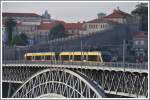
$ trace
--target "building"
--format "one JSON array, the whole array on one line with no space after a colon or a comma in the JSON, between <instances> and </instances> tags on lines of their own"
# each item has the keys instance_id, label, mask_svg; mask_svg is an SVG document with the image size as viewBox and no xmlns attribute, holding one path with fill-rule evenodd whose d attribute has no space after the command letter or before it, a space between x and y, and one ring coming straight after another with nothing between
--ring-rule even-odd
<instances>
[{"instance_id":1,"label":"building","mask_svg":"<svg viewBox=\"0 0 150 100\"><path fill-rule=\"evenodd\" d=\"M48 34L52 28L53 28L55 24L50 22L41 22L39 26L38 24L38 30L37 34L44 35L48 35Z\"/></svg>"},{"instance_id":2,"label":"building","mask_svg":"<svg viewBox=\"0 0 150 100\"><path fill-rule=\"evenodd\" d=\"M133 48L136 54L136 56L142 58L143 60L145 56L147 59L148 51L148 33L146 32L138 32L134 34L133 41Z\"/></svg>"},{"instance_id":3,"label":"building","mask_svg":"<svg viewBox=\"0 0 150 100\"><path fill-rule=\"evenodd\" d=\"M8 35L7 32L6 22L2 21L2 38L3 36L2 40L3 44L8 44L9 40L8 41L9 37L9 33ZM17 34L17 30L16 26L13 26L12 31L12 37L16 35ZM14 22L13 24L15 24ZM12 22L12 19L11 20Z\"/></svg>"},{"instance_id":4,"label":"building","mask_svg":"<svg viewBox=\"0 0 150 100\"><path fill-rule=\"evenodd\" d=\"M10 13L4 12L2 13L3 19L2 17L4 23L8 18L10 18L14 19L14 22L15 20L17 24L16 26L16 30L18 34L25 33L27 36L32 37L35 32L36 34L37 30L37 26L40 25L41 20L42 20L40 15L33 13Z\"/></svg>"},{"instance_id":5,"label":"building","mask_svg":"<svg viewBox=\"0 0 150 100\"><path fill-rule=\"evenodd\" d=\"M50 15L48 15L48 12L45 12L44 16L46 17L43 17L37 14L33 13L13 13L3 12L2 14L3 18L2 19L4 23L7 19L11 18L15 20L13 21L16 21L17 25L16 26L16 34L19 34L24 33L28 36L29 40L33 41L38 34L36 33L38 33L38 29L41 23L41 22L45 21L46 22L50 22ZM4 34L7 36L7 33Z\"/></svg>"},{"instance_id":6,"label":"building","mask_svg":"<svg viewBox=\"0 0 150 100\"><path fill-rule=\"evenodd\" d=\"M104 13L99 13L98 14L97 13L98 19L100 19L106 16L106 14Z\"/></svg>"},{"instance_id":7,"label":"building","mask_svg":"<svg viewBox=\"0 0 150 100\"><path fill-rule=\"evenodd\" d=\"M55 26L59 24L63 24L63 25L65 29L65 33L68 35L75 35L84 34L86 30L85 31L85 26L84 28L83 23L77 22L79 23L67 23L63 21L59 21L57 19L54 23L50 22L41 22L41 23L38 27L38 34L45 35L47 36L51 29Z\"/></svg>"},{"instance_id":8,"label":"building","mask_svg":"<svg viewBox=\"0 0 150 100\"><path fill-rule=\"evenodd\" d=\"M114 22L104 19L105 15L104 13L99 13L98 16L98 18L88 21L85 23L86 30L87 34L92 33L98 32L109 29L113 27L113 24Z\"/></svg>"},{"instance_id":9,"label":"building","mask_svg":"<svg viewBox=\"0 0 150 100\"><path fill-rule=\"evenodd\" d=\"M17 21L18 22L19 22L22 21L20 22L27 21L40 21L41 20L41 16L37 14L33 13L13 13L3 12L2 14L3 20L5 20L11 17L13 19Z\"/></svg>"},{"instance_id":10,"label":"building","mask_svg":"<svg viewBox=\"0 0 150 100\"><path fill-rule=\"evenodd\" d=\"M143 31L148 31L148 3L141 3L137 4L135 9L131 12L134 17L135 21L133 22L136 22L138 30Z\"/></svg>"},{"instance_id":11,"label":"building","mask_svg":"<svg viewBox=\"0 0 150 100\"><path fill-rule=\"evenodd\" d=\"M132 23L133 17L129 14L120 10L119 8L115 9L114 9L112 13L104 17L105 19L111 21L116 22L122 24L127 24Z\"/></svg>"},{"instance_id":12,"label":"building","mask_svg":"<svg viewBox=\"0 0 150 100\"><path fill-rule=\"evenodd\" d=\"M104 20L106 19L100 19L99 18L86 22L86 26L85 24L86 28L86 32L89 34L89 33L93 33L105 30L109 29L113 27L113 23L110 21Z\"/></svg>"},{"instance_id":13,"label":"building","mask_svg":"<svg viewBox=\"0 0 150 100\"><path fill-rule=\"evenodd\" d=\"M32 37L37 33L38 27L39 26L41 22L37 21L38 22L34 21L27 21L25 22L21 22L17 24L17 30L19 34L24 33L29 37Z\"/></svg>"},{"instance_id":14,"label":"building","mask_svg":"<svg viewBox=\"0 0 150 100\"><path fill-rule=\"evenodd\" d=\"M85 22L87 23L85 24L87 33L92 33L99 32L105 30L107 30L114 27L115 25L120 24L130 24L128 25L132 24L133 17L129 14L125 12L121 11L118 7L117 11L116 8L111 14L107 15L103 13L98 13L98 18Z\"/></svg>"},{"instance_id":15,"label":"building","mask_svg":"<svg viewBox=\"0 0 150 100\"><path fill-rule=\"evenodd\" d=\"M84 26L82 25L85 23L81 23L79 22L77 23L65 23L64 25L66 33L66 34L71 35L75 35L86 34L86 30Z\"/></svg>"}]
</instances>

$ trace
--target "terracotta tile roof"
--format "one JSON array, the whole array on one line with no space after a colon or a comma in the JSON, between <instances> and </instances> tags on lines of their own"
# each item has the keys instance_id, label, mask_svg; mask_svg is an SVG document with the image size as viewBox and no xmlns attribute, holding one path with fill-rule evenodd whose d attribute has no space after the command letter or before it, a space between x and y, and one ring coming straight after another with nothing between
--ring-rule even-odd
<instances>
[{"instance_id":1,"label":"terracotta tile roof","mask_svg":"<svg viewBox=\"0 0 150 100\"><path fill-rule=\"evenodd\" d=\"M105 18L124 18L130 16L131 18L131 15L127 13L120 10L114 10L113 13L110 14L104 17Z\"/></svg>"},{"instance_id":2,"label":"terracotta tile roof","mask_svg":"<svg viewBox=\"0 0 150 100\"><path fill-rule=\"evenodd\" d=\"M61 23L63 24L65 29L68 30L72 30L76 29L81 30L85 30L84 26L83 28L83 23L65 23L63 21L60 21L64 23ZM38 26L38 29L41 30L47 30L51 29L59 23L40 23L42 24Z\"/></svg>"},{"instance_id":3,"label":"terracotta tile roof","mask_svg":"<svg viewBox=\"0 0 150 100\"><path fill-rule=\"evenodd\" d=\"M65 23L64 26L66 30L70 29L74 30L73 29L81 30L85 30L84 26L83 28L83 23Z\"/></svg>"},{"instance_id":4,"label":"terracotta tile roof","mask_svg":"<svg viewBox=\"0 0 150 100\"><path fill-rule=\"evenodd\" d=\"M48 30L52 29L55 25L52 23L42 23L38 26L38 30Z\"/></svg>"},{"instance_id":5,"label":"terracotta tile roof","mask_svg":"<svg viewBox=\"0 0 150 100\"><path fill-rule=\"evenodd\" d=\"M42 17L40 15L33 13L11 13L3 12L2 15L4 17Z\"/></svg>"},{"instance_id":6,"label":"terracotta tile roof","mask_svg":"<svg viewBox=\"0 0 150 100\"><path fill-rule=\"evenodd\" d=\"M65 24L65 22L61 20L55 20L55 24L61 24L59 23L64 24Z\"/></svg>"},{"instance_id":7,"label":"terracotta tile roof","mask_svg":"<svg viewBox=\"0 0 150 100\"><path fill-rule=\"evenodd\" d=\"M87 23L106 23L110 22L110 21L103 19L94 19L86 22Z\"/></svg>"},{"instance_id":8,"label":"terracotta tile roof","mask_svg":"<svg viewBox=\"0 0 150 100\"><path fill-rule=\"evenodd\" d=\"M138 32L136 33L135 34L135 38L147 38L148 37L148 33L146 32Z\"/></svg>"}]
</instances>

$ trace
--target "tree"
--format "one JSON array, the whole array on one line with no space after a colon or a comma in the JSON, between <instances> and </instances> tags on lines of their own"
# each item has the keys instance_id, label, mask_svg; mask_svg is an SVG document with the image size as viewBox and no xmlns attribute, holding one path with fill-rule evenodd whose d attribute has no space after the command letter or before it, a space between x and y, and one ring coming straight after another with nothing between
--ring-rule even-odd
<instances>
[{"instance_id":1,"label":"tree","mask_svg":"<svg viewBox=\"0 0 150 100\"><path fill-rule=\"evenodd\" d=\"M28 37L23 33L19 35L15 35L12 40L11 43L11 45L24 46L28 44Z\"/></svg>"},{"instance_id":2,"label":"tree","mask_svg":"<svg viewBox=\"0 0 150 100\"><path fill-rule=\"evenodd\" d=\"M65 29L63 24L59 24L57 25L53 28L51 30L49 34L49 38L50 40L58 38L64 37L68 36L65 34Z\"/></svg>"},{"instance_id":3,"label":"tree","mask_svg":"<svg viewBox=\"0 0 150 100\"><path fill-rule=\"evenodd\" d=\"M10 45L12 40L13 34L13 30L15 26L16 28L16 23L17 25L16 21L13 20L15 19L9 18L5 20L7 21L5 23L6 29L6 31L8 35L7 36L8 42L7 40L8 45Z\"/></svg>"},{"instance_id":4,"label":"tree","mask_svg":"<svg viewBox=\"0 0 150 100\"><path fill-rule=\"evenodd\" d=\"M25 33L21 33L23 34L20 34L21 39L23 39L26 45L27 43L28 45L28 38Z\"/></svg>"},{"instance_id":5,"label":"tree","mask_svg":"<svg viewBox=\"0 0 150 100\"><path fill-rule=\"evenodd\" d=\"M148 31L148 4L146 3L141 3L137 5L136 4L136 9L134 9L131 13L134 15L136 15L140 17L141 18L140 21L141 27L139 28L143 31Z\"/></svg>"},{"instance_id":6,"label":"tree","mask_svg":"<svg viewBox=\"0 0 150 100\"><path fill-rule=\"evenodd\" d=\"M12 40L11 42L11 46L12 45L22 46L26 44L25 43L23 39L18 35L15 35Z\"/></svg>"}]
</instances>

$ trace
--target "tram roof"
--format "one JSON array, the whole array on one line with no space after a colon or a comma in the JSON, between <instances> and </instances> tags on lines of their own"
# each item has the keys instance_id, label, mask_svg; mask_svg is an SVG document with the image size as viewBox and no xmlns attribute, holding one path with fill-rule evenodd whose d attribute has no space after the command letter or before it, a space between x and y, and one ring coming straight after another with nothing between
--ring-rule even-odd
<instances>
[{"instance_id":1,"label":"tram roof","mask_svg":"<svg viewBox=\"0 0 150 100\"><path fill-rule=\"evenodd\" d=\"M44 56L53 55L54 57L55 53L53 52L43 52L39 53L26 53L25 56Z\"/></svg>"},{"instance_id":2,"label":"tram roof","mask_svg":"<svg viewBox=\"0 0 150 100\"><path fill-rule=\"evenodd\" d=\"M60 53L61 57L63 55L101 55L101 53L99 52L62 52Z\"/></svg>"}]
</instances>

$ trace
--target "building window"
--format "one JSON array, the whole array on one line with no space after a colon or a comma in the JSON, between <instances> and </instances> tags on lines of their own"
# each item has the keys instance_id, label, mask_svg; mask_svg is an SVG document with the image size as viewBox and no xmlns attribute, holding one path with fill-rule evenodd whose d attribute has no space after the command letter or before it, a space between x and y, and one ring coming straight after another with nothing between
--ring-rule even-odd
<instances>
[{"instance_id":1,"label":"building window","mask_svg":"<svg viewBox=\"0 0 150 100\"><path fill-rule=\"evenodd\" d=\"M101 24L101 28L103 28L103 24Z\"/></svg>"},{"instance_id":2,"label":"building window","mask_svg":"<svg viewBox=\"0 0 150 100\"><path fill-rule=\"evenodd\" d=\"M135 41L135 44L138 45L140 43L137 41Z\"/></svg>"},{"instance_id":3,"label":"building window","mask_svg":"<svg viewBox=\"0 0 150 100\"><path fill-rule=\"evenodd\" d=\"M144 41L142 40L140 41L141 45L144 45Z\"/></svg>"}]
</instances>

